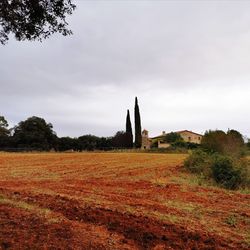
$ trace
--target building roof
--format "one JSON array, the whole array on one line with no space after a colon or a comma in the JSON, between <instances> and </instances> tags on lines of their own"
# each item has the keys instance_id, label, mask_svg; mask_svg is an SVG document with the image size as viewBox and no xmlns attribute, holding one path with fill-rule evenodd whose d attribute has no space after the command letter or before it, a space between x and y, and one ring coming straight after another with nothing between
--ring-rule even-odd
<instances>
[{"instance_id":1,"label":"building roof","mask_svg":"<svg viewBox=\"0 0 250 250\"><path fill-rule=\"evenodd\" d=\"M204 136L201 134L195 133L195 132L187 130L181 130L183 131L178 131L174 133L179 133L179 134L184 132L188 132L199 136Z\"/></svg>"},{"instance_id":2,"label":"building roof","mask_svg":"<svg viewBox=\"0 0 250 250\"><path fill-rule=\"evenodd\" d=\"M201 134L199 134L189 130L183 130L174 132L175 133L181 134L182 133L187 132L200 136L204 136ZM155 139L164 137L168 134L170 133L165 133L167 134L162 134L158 136L153 137L150 139Z\"/></svg>"}]
</instances>

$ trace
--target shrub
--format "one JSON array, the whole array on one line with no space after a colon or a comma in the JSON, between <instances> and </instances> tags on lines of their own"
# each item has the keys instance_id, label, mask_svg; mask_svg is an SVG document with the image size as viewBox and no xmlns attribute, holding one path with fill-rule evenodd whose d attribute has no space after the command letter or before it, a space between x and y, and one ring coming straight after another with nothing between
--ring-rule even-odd
<instances>
[{"instance_id":1,"label":"shrub","mask_svg":"<svg viewBox=\"0 0 250 250\"><path fill-rule=\"evenodd\" d=\"M201 175L206 179L212 179L221 186L228 189L235 189L246 186L249 187L250 183L249 174L249 164L246 160L234 158L224 155L218 153L210 154L200 149L193 151L185 161L184 165L190 172Z\"/></svg>"},{"instance_id":2,"label":"shrub","mask_svg":"<svg viewBox=\"0 0 250 250\"><path fill-rule=\"evenodd\" d=\"M247 164L245 161L241 160L235 160L228 156L227 156L216 154L214 157L211 168L212 170L212 174L215 181L222 186L229 189L235 189L242 185L246 184L248 179L247 174Z\"/></svg>"},{"instance_id":3,"label":"shrub","mask_svg":"<svg viewBox=\"0 0 250 250\"><path fill-rule=\"evenodd\" d=\"M211 162L212 160L210 155L204 151L199 149L192 151L192 152L186 160L185 159L184 165L189 171L193 173L210 175L210 170Z\"/></svg>"}]
</instances>

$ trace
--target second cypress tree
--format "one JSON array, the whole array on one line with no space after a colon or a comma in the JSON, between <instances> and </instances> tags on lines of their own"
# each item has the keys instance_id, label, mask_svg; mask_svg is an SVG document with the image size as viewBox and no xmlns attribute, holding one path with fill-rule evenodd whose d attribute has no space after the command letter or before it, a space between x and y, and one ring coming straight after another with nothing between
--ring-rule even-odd
<instances>
[{"instance_id":1,"label":"second cypress tree","mask_svg":"<svg viewBox=\"0 0 250 250\"><path fill-rule=\"evenodd\" d=\"M132 127L131 123L129 110L127 110L126 125L126 134L128 145L127 144L128 148L132 148L133 146L133 138Z\"/></svg>"},{"instance_id":2,"label":"second cypress tree","mask_svg":"<svg viewBox=\"0 0 250 250\"><path fill-rule=\"evenodd\" d=\"M139 107L137 97L135 99L135 106L134 110L135 120L135 146L136 148L140 148L142 143L141 127L141 123Z\"/></svg>"}]
</instances>

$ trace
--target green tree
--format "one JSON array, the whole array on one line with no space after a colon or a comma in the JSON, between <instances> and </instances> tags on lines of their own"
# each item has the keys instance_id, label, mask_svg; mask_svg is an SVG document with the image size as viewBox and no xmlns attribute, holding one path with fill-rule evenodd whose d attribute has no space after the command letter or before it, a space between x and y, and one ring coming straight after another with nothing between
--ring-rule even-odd
<instances>
[{"instance_id":1,"label":"green tree","mask_svg":"<svg viewBox=\"0 0 250 250\"><path fill-rule=\"evenodd\" d=\"M127 135L125 131L118 131L112 139L112 146L118 148L127 148L128 143L128 139Z\"/></svg>"},{"instance_id":2,"label":"green tree","mask_svg":"<svg viewBox=\"0 0 250 250\"><path fill-rule=\"evenodd\" d=\"M0 0L0 26L2 26L2 30L0 30L0 43L5 44L9 39L9 34L13 33L15 37L18 41L25 40L37 40L41 41L49 37L54 33L58 32L65 36L72 34L72 31L67 28L66 16L72 14L74 9L75 9L75 5L71 3L71 0L4 0Z\"/></svg>"},{"instance_id":3,"label":"green tree","mask_svg":"<svg viewBox=\"0 0 250 250\"><path fill-rule=\"evenodd\" d=\"M241 133L237 131L232 129L227 131L227 142L225 146L224 147L224 151L233 156L238 155L240 155L244 153L244 141L243 137Z\"/></svg>"},{"instance_id":4,"label":"green tree","mask_svg":"<svg viewBox=\"0 0 250 250\"><path fill-rule=\"evenodd\" d=\"M165 142L170 143L183 142L183 139L180 135L180 134L173 132L166 134L166 137L165 135L164 141L167 141Z\"/></svg>"},{"instance_id":5,"label":"green tree","mask_svg":"<svg viewBox=\"0 0 250 250\"><path fill-rule=\"evenodd\" d=\"M50 149L55 147L57 143L57 137L55 133L52 129L53 127L51 123L46 123L46 121L42 118L38 118L40 117L33 116L24 121L22 121L15 127L13 136L16 148L17 147L34 148L44 150L50 150Z\"/></svg>"},{"instance_id":6,"label":"green tree","mask_svg":"<svg viewBox=\"0 0 250 250\"><path fill-rule=\"evenodd\" d=\"M9 134L8 126L9 126L7 121L4 116L0 116L0 136L8 136Z\"/></svg>"},{"instance_id":7,"label":"green tree","mask_svg":"<svg viewBox=\"0 0 250 250\"><path fill-rule=\"evenodd\" d=\"M127 110L126 125L126 131L128 143L127 147L130 148L134 147L133 146L133 138L132 127L131 123L129 110Z\"/></svg>"},{"instance_id":8,"label":"green tree","mask_svg":"<svg viewBox=\"0 0 250 250\"><path fill-rule=\"evenodd\" d=\"M9 147L11 146L10 144L11 142L10 131L8 128L8 125L9 127L7 120L3 117L5 116L0 116L0 147L3 148Z\"/></svg>"},{"instance_id":9,"label":"green tree","mask_svg":"<svg viewBox=\"0 0 250 250\"><path fill-rule=\"evenodd\" d=\"M220 130L214 130L216 131L208 130L210 131L206 131L201 141L201 144L203 148L211 152L213 152L224 153L224 149L227 141L227 136L225 132Z\"/></svg>"},{"instance_id":10,"label":"green tree","mask_svg":"<svg viewBox=\"0 0 250 250\"><path fill-rule=\"evenodd\" d=\"M136 148L140 148L142 143L141 125L140 113L139 108L137 97L135 99L135 106L134 110L135 120L135 146Z\"/></svg>"},{"instance_id":11,"label":"green tree","mask_svg":"<svg viewBox=\"0 0 250 250\"><path fill-rule=\"evenodd\" d=\"M79 149L77 148L78 144L78 139L76 138L64 137L60 137L62 138L58 138L58 150L60 151L75 150Z\"/></svg>"},{"instance_id":12,"label":"green tree","mask_svg":"<svg viewBox=\"0 0 250 250\"><path fill-rule=\"evenodd\" d=\"M97 149L98 145L99 137L92 135L83 135L78 138L78 142L79 144L80 150L86 150L91 151L95 149Z\"/></svg>"},{"instance_id":13,"label":"green tree","mask_svg":"<svg viewBox=\"0 0 250 250\"><path fill-rule=\"evenodd\" d=\"M203 148L211 152L216 152L233 156L239 156L243 153L244 143L243 137L238 131L234 130L228 130L226 134L224 131L219 130L211 131L211 130L206 132L202 139L201 144Z\"/></svg>"}]
</instances>

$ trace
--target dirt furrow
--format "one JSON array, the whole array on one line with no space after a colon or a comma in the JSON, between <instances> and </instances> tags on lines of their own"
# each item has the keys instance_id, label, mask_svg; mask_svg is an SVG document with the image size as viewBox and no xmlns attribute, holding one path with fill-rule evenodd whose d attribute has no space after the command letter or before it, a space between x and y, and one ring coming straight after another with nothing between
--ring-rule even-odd
<instances>
[{"instance_id":1,"label":"dirt furrow","mask_svg":"<svg viewBox=\"0 0 250 250\"><path fill-rule=\"evenodd\" d=\"M243 246L233 244L230 240L225 241L224 239L216 235L212 235L201 232L190 232L186 227L169 224L165 224L144 216L138 216L126 213L123 213L109 209L101 208L85 207L78 202L78 201L61 196L39 195L26 194L24 198L26 202L34 203L42 207L48 208L55 212L59 212L68 219L74 221L78 221L84 223L88 223L105 226L109 230L124 235L125 238L132 240L136 243L137 247L141 249L152 249L158 245L163 245L167 248L168 247L175 249L202 249L206 250L219 249L244 249Z\"/></svg>"}]
</instances>

